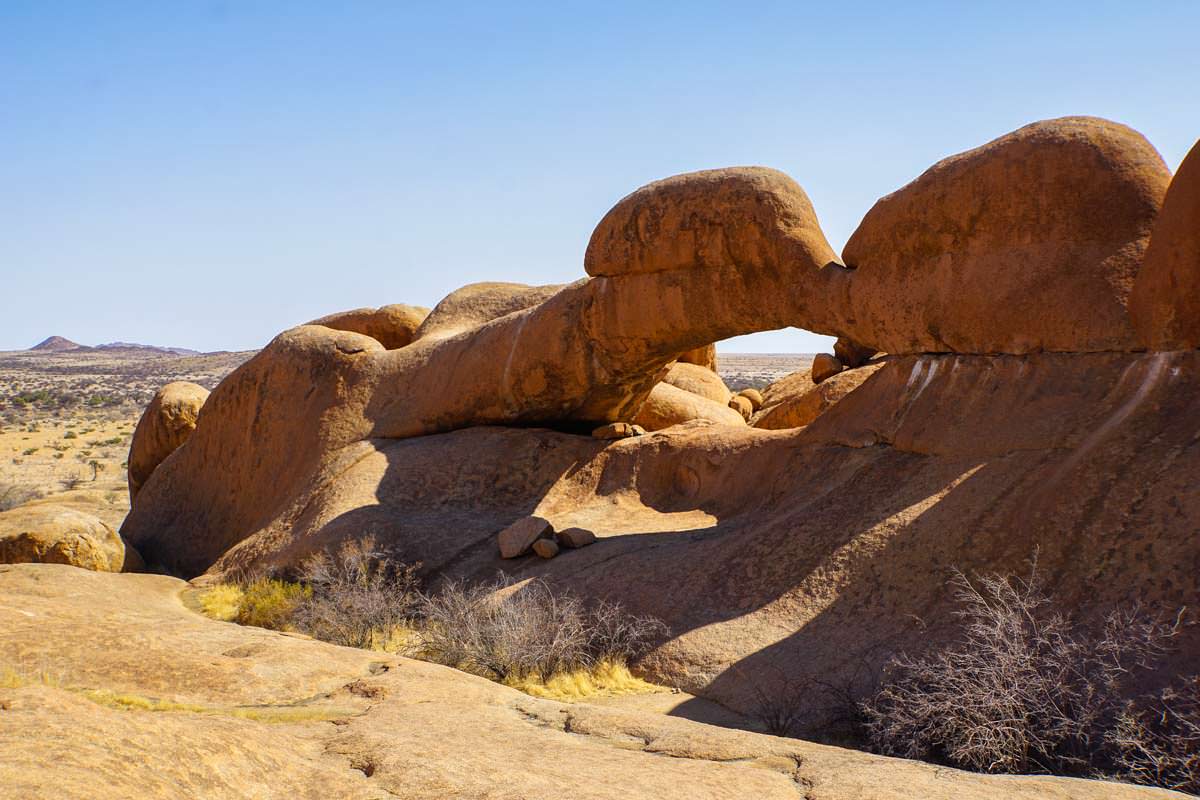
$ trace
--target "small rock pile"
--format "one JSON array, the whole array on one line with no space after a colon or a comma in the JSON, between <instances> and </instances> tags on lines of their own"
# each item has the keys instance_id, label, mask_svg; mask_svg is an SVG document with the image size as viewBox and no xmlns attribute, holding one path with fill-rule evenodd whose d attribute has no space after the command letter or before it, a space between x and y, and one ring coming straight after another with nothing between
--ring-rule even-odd
<instances>
[{"instance_id":1,"label":"small rock pile","mask_svg":"<svg viewBox=\"0 0 1200 800\"><path fill-rule=\"evenodd\" d=\"M531 515L518 520L499 532L497 539L501 558L508 559L516 558L532 552L544 559L555 558L563 548L576 549L593 544L597 538L592 531L579 527L569 527L556 532L553 525L545 518L535 515Z\"/></svg>"}]
</instances>

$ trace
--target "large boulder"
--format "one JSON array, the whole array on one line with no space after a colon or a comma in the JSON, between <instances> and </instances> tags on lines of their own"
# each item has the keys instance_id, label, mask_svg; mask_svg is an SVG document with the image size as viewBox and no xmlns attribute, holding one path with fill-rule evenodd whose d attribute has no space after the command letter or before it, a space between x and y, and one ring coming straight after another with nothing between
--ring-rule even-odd
<instances>
[{"instance_id":1,"label":"large boulder","mask_svg":"<svg viewBox=\"0 0 1200 800\"><path fill-rule=\"evenodd\" d=\"M532 286L516 283L484 282L469 285L459 288L441 300L427 316L416 332L415 338L427 339L438 338L447 338L507 315L537 305L560 290L561 285Z\"/></svg>"},{"instance_id":2,"label":"large boulder","mask_svg":"<svg viewBox=\"0 0 1200 800\"><path fill-rule=\"evenodd\" d=\"M634 422L649 431L655 431L694 420L700 420L715 424L745 426L745 421L740 413L726 405L666 383L661 383L655 386L634 418Z\"/></svg>"},{"instance_id":3,"label":"large boulder","mask_svg":"<svg viewBox=\"0 0 1200 800\"><path fill-rule=\"evenodd\" d=\"M0 564L33 563L63 564L96 571L111 572L130 571L141 567L140 557L131 549L127 549L121 537L114 529L93 515L52 503L40 503L21 506L0 513Z\"/></svg>"},{"instance_id":4,"label":"large boulder","mask_svg":"<svg viewBox=\"0 0 1200 800\"><path fill-rule=\"evenodd\" d=\"M585 271L591 276L609 276L687 269L721 268L736 264L756 268L776 268L786 265L826 265L835 257L818 223L812 205L804 191L784 173L763 167L738 167L686 173L646 185L621 200L598 224L588 244L584 262Z\"/></svg>"},{"instance_id":5,"label":"large boulder","mask_svg":"<svg viewBox=\"0 0 1200 800\"><path fill-rule=\"evenodd\" d=\"M1095 118L1073 117L1034 123L973 150L942 160L908 185L876 202L847 243L842 254L849 273L841 276L833 305L843 313L837 332L867 347L895 354L922 352L997 353L1128 350L1137 348L1125 306L1171 175L1159 155L1141 135L1125 126Z\"/></svg>"},{"instance_id":6,"label":"large boulder","mask_svg":"<svg viewBox=\"0 0 1200 800\"><path fill-rule=\"evenodd\" d=\"M750 419L751 425L757 428L774 430L805 427L863 383L881 366L883 362L876 362L856 369L841 371L816 385L808 373L800 372L787 376L772 384L764 391L762 408Z\"/></svg>"},{"instance_id":7,"label":"large boulder","mask_svg":"<svg viewBox=\"0 0 1200 800\"><path fill-rule=\"evenodd\" d=\"M663 382L721 404L727 404L731 394L721 377L709 368L690 363L678 362L672 364L664 377Z\"/></svg>"},{"instance_id":8,"label":"large boulder","mask_svg":"<svg viewBox=\"0 0 1200 800\"><path fill-rule=\"evenodd\" d=\"M1130 303L1130 311L1141 344L1155 350L1190 349L1200 347L1200 141L1185 158L1167 191L1164 203L1153 230L1142 268L1137 277Z\"/></svg>"},{"instance_id":9,"label":"large boulder","mask_svg":"<svg viewBox=\"0 0 1200 800\"><path fill-rule=\"evenodd\" d=\"M362 308L338 313L322 317L307 324L323 326L338 330L350 331L366 335L377 340L385 349L396 349L409 345L416 337L416 332L429 313L430 309L402 304L394 304L376 308Z\"/></svg>"},{"instance_id":10,"label":"large boulder","mask_svg":"<svg viewBox=\"0 0 1200 800\"><path fill-rule=\"evenodd\" d=\"M181 381L169 383L156 393L142 415L133 433L128 461L128 484L131 501L136 497L141 487L157 466L186 441L195 429L201 409L210 394L206 388L194 383Z\"/></svg>"}]
</instances>

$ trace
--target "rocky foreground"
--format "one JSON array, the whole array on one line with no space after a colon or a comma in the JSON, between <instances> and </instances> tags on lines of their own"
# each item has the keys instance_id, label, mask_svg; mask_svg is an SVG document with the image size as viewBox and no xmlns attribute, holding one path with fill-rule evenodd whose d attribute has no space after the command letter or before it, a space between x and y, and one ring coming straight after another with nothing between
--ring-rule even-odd
<instances>
[{"instance_id":1,"label":"rocky foreground","mask_svg":"<svg viewBox=\"0 0 1200 800\"><path fill-rule=\"evenodd\" d=\"M799 741L725 729L672 717L583 704L568 705L534 698L452 669L204 618L184 605L185 582L164 576L97 573L59 565L0 566L0 663L16 665L16 674L0 675L0 779L7 800L55 797L122 798L356 798L367 799L518 798L779 798L783 800L1028 798L1071 800L1181 797L1171 792L1072 779L984 776Z\"/></svg>"}]
</instances>

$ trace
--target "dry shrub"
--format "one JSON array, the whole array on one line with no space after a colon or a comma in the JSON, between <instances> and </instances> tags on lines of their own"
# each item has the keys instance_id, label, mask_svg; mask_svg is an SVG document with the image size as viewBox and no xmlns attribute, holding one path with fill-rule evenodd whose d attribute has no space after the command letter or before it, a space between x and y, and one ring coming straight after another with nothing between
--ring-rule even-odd
<instances>
[{"instance_id":1,"label":"dry shrub","mask_svg":"<svg viewBox=\"0 0 1200 800\"><path fill-rule=\"evenodd\" d=\"M536 578L518 587L502 575L494 583L469 586L460 582L449 582L438 594L423 596L421 606L423 644L428 658L503 682L536 678L544 682L556 675L581 670L591 670L605 662L621 666L643 654L656 638L667 633L661 620L630 615L617 603L600 602L589 608L571 594L556 594L545 581Z\"/></svg>"},{"instance_id":2,"label":"dry shrub","mask_svg":"<svg viewBox=\"0 0 1200 800\"><path fill-rule=\"evenodd\" d=\"M1131 703L1118 718L1116 728L1107 734L1107 743L1114 750L1115 776L1136 783L1154 785L1200 795L1200 677L1194 676L1181 689L1167 688L1156 698L1139 709Z\"/></svg>"},{"instance_id":3,"label":"dry shrub","mask_svg":"<svg viewBox=\"0 0 1200 800\"><path fill-rule=\"evenodd\" d=\"M0 487L0 512L12 509L43 496L43 492L33 488L21 486L17 484L3 483Z\"/></svg>"},{"instance_id":4,"label":"dry shrub","mask_svg":"<svg viewBox=\"0 0 1200 800\"><path fill-rule=\"evenodd\" d=\"M879 752L910 758L941 760L960 767L983 772L1080 774L1089 775L1121 773L1112 738L1124 719L1131 738L1153 745L1152 727L1127 704L1138 681L1166 653L1181 624L1182 612L1170 621L1150 616L1136 606L1111 612L1099 632L1074 623L1057 610L1038 577L1035 563L1027 579L990 575L972 580L957 572L954 579L963 627L959 643L924 658L894 657L886 667L881 690L864 705L870 742ZM1123 774L1133 777L1136 771L1128 767Z\"/></svg>"},{"instance_id":5,"label":"dry shrub","mask_svg":"<svg viewBox=\"0 0 1200 800\"><path fill-rule=\"evenodd\" d=\"M346 542L333 554L321 553L308 559L302 566L301 579L312 591L296 607L292 619L297 628L319 639L341 645L371 649L385 648L398 628L406 627L418 603L417 566L399 564L377 549L374 539L369 537L359 541Z\"/></svg>"},{"instance_id":6,"label":"dry shrub","mask_svg":"<svg viewBox=\"0 0 1200 800\"><path fill-rule=\"evenodd\" d=\"M308 588L299 584L272 578L261 578L245 585L234 620L239 624L279 630L287 629L296 610L311 594Z\"/></svg>"}]
</instances>

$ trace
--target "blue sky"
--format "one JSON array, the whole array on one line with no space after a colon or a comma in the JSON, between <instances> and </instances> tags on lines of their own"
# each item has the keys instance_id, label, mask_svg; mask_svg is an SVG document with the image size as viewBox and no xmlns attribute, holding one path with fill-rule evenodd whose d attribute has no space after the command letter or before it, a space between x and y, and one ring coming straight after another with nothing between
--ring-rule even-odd
<instances>
[{"instance_id":1,"label":"blue sky","mask_svg":"<svg viewBox=\"0 0 1200 800\"><path fill-rule=\"evenodd\" d=\"M406 4L398 2L0 2L0 349L22 349L53 333L85 343L126 340L210 349L257 348L288 326L340 309L397 302L431 305L456 286L475 281L567 282L582 275L582 253L594 224L621 196L649 181L686 170L762 163L786 171L806 187L831 242L839 249L871 204L946 155L973 147L1032 120L1090 113L1128 123L1149 136L1173 170L1200 133L1199 2L881 3L688 3ZM813 351L828 340L789 330L732 340L722 350Z\"/></svg>"}]
</instances>

